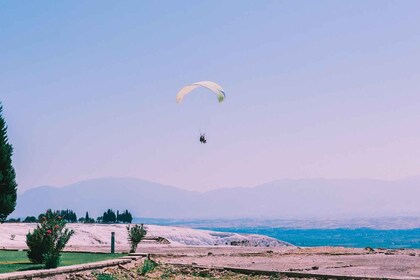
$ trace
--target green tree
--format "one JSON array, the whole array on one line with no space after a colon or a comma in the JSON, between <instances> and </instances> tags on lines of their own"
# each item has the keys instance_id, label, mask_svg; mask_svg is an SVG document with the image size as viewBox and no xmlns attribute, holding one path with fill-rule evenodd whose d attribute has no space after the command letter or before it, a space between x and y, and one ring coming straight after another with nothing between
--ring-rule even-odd
<instances>
[{"instance_id":1,"label":"green tree","mask_svg":"<svg viewBox=\"0 0 420 280\"><path fill-rule=\"evenodd\" d=\"M16 206L17 190L17 184L15 180L15 173L14 169L12 165L12 159L13 149L12 145L8 143L7 130L7 126L2 114L2 106L0 102L0 222L2 223L6 220L7 216L13 212Z\"/></svg>"},{"instance_id":2,"label":"green tree","mask_svg":"<svg viewBox=\"0 0 420 280\"><path fill-rule=\"evenodd\" d=\"M117 219L115 212L111 209L108 209L106 213L105 211L102 218L102 222L105 223L115 223Z\"/></svg>"},{"instance_id":3,"label":"green tree","mask_svg":"<svg viewBox=\"0 0 420 280\"><path fill-rule=\"evenodd\" d=\"M129 225L127 226L128 236L128 240L130 244L130 253L135 253L138 245L141 241L146 235L147 234L147 230L142 223L139 225L137 224L132 227Z\"/></svg>"},{"instance_id":4,"label":"green tree","mask_svg":"<svg viewBox=\"0 0 420 280\"><path fill-rule=\"evenodd\" d=\"M25 223L36 223L38 221L36 217L34 216L28 216L22 221Z\"/></svg>"},{"instance_id":5,"label":"green tree","mask_svg":"<svg viewBox=\"0 0 420 280\"><path fill-rule=\"evenodd\" d=\"M65 210L61 210L57 211L60 216L65 220L68 222L73 223L77 222L77 216L74 211L67 209Z\"/></svg>"},{"instance_id":6,"label":"green tree","mask_svg":"<svg viewBox=\"0 0 420 280\"><path fill-rule=\"evenodd\" d=\"M119 221L125 223L131 223L133 218L132 219L132 214L127 210L126 210L121 214L120 215L118 211L117 214L117 221Z\"/></svg>"},{"instance_id":7,"label":"green tree","mask_svg":"<svg viewBox=\"0 0 420 280\"><path fill-rule=\"evenodd\" d=\"M94 223L95 221L92 217L91 219L88 212L87 211L83 222L86 223Z\"/></svg>"},{"instance_id":8,"label":"green tree","mask_svg":"<svg viewBox=\"0 0 420 280\"><path fill-rule=\"evenodd\" d=\"M60 254L71 237L74 233L74 231L66 228L66 220L61 217L58 212L52 212L51 210L47 210L45 214L41 215L40 223L37 226L33 231L28 233L26 237L26 243L29 249L27 252L28 257L32 263L45 263L46 268L53 268L59 266Z\"/></svg>"},{"instance_id":9,"label":"green tree","mask_svg":"<svg viewBox=\"0 0 420 280\"><path fill-rule=\"evenodd\" d=\"M19 218L11 218L6 221L4 222L9 223L20 223L21 221L21 219Z\"/></svg>"}]
</instances>

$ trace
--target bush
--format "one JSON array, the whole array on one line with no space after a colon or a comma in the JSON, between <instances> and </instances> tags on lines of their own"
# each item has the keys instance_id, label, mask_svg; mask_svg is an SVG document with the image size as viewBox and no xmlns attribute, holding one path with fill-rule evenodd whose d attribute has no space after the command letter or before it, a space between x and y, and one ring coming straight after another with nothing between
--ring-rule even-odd
<instances>
[{"instance_id":1,"label":"bush","mask_svg":"<svg viewBox=\"0 0 420 280\"><path fill-rule=\"evenodd\" d=\"M60 258L60 254L58 253L48 253L44 255L45 259L45 267L48 268L55 268L59 266Z\"/></svg>"},{"instance_id":2,"label":"bush","mask_svg":"<svg viewBox=\"0 0 420 280\"><path fill-rule=\"evenodd\" d=\"M52 212L51 210L47 210L45 215L40 215L41 221L34 230L33 233L29 232L26 237L26 242L29 249L27 255L31 262L36 263L45 263L45 268L56 268L59 264L60 258L60 254L71 237L75 232L66 228L65 229L66 221L59 216L57 212Z\"/></svg>"},{"instance_id":3,"label":"bush","mask_svg":"<svg viewBox=\"0 0 420 280\"><path fill-rule=\"evenodd\" d=\"M142 225L144 224L138 225L137 224L133 227L127 226L128 236L128 240L130 244L130 253L135 253L136 250L138 245L145 236L146 236L147 232L146 228Z\"/></svg>"},{"instance_id":4,"label":"bush","mask_svg":"<svg viewBox=\"0 0 420 280\"><path fill-rule=\"evenodd\" d=\"M143 276L144 276L148 273L152 271L156 268L157 264L156 262L152 260L146 259L143 264L141 268L139 269L138 273Z\"/></svg>"},{"instance_id":5,"label":"bush","mask_svg":"<svg viewBox=\"0 0 420 280\"><path fill-rule=\"evenodd\" d=\"M48 250L48 244L45 242L44 237L42 231L37 229L34 229L34 231L31 235L30 231L26 236L26 243L29 249L27 252L27 255L29 259L32 263L39 264L44 263L44 255Z\"/></svg>"},{"instance_id":6,"label":"bush","mask_svg":"<svg viewBox=\"0 0 420 280\"><path fill-rule=\"evenodd\" d=\"M94 273L95 278L98 280L114 280L116 279L113 275L104 273Z\"/></svg>"},{"instance_id":7,"label":"bush","mask_svg":"<svg viewBox=\"0 0 420 280\"><path fill-rule=\"evenodd\" d=\"M165 269L161 275L160 278L162 279L173 278L173 276L175 273L173 269L169 267L170 268Z\"/></svg>"}]
</instances>

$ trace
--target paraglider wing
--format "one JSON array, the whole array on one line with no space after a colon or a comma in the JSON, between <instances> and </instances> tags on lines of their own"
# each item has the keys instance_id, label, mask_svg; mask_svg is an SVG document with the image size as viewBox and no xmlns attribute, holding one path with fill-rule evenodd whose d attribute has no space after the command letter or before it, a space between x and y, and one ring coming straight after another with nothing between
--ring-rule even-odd
<instances>
[{"instance_id":1,"label":"paraglider wing","mask_svg":"<svg viewBox=\"0 0 420 280\"><path fill-rule=\"evenodd\" d=\"M185 96L191 92L195 89L199 87L203 87L208 89L215 93L217 95L218 99L219 102L223 102L225 98L226 97L223 89L221 86L214 82L208 81L200 81L202 82L197 82L186 86L181 89L177 94L176 99L178 103L182 102Z\"/></svg>"}]
</instances>

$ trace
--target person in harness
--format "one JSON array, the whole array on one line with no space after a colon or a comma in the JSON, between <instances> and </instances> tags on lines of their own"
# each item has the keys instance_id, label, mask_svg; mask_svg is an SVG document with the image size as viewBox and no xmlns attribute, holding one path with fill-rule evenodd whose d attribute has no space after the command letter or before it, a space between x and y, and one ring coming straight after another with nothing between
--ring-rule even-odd
<instances>
[{"instance_id":1,"label":"person in harness","mask_svg":"<svg viewBox=\"0 0 420 280\"><path fill-rule=\"evenodd\" d=\"M205 134L200 134L200 136L199 141L203 144L205 144L207 142L205 138Z\"/></svg>"}]
</instances>

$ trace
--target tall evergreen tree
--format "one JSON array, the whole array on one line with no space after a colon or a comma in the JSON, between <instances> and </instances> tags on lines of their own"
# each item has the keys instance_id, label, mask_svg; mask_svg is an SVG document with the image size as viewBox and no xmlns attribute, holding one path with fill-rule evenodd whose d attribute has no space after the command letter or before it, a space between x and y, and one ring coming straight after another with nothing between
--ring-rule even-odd
<instances>
[{"instance_id":1,"label":"tall evergreen tree","mask_svg":"<svg viewBox=\"0 0 420 280\"><path fill-rule=\"evenodd\" d=\"M59 216L68 222L73 223L77 222L77 216L74 211L67 209L65 210L54 211L59 215Z\"/></svg>"},{"instance_id":2,"label":"tall evergreen tree","mask_svg":"<svg viewBox=\"0 0 420 280\"><path fill-rule=\"evenodd\" d=\"M103 223L115 223L117 218L115 213L112 209L108 209L103 215L102 220Z\"/></svg>"},{"instance_id":3,"label":"tall evergreen tree","mask_svg":"<svg viewBox=\"0 0 420 280\"><path fill-rule=\"evenodd\" d=\"M126 210L121 214L119 214L118 220L124 223L131 223L132 221L132 214L127 210Z\"/></svg>"},{"instance_id":4,"label":"tall evergreen tree","mask_svg":"<svg viewBox=\"0 0 420 280\"><path fill-rule=\"evenodd\" d=\"M94 223L95 221L92 217L91 219L88 212L87 211L83 222L86 223Z\"/></svg>"},{"instance_id":5,"label":"tall evergreen tree","mask_svg":"<svg viewBox=\"0 0 420 280\"><path fill-rule=\"evenodd\" d=\"M16 204L17 192L17 184L15 180L15 173L14 169L12 165L12 159L13 149L12 145L8 143L7 130L7 126L2 114L2 106L0 102L0 222L2 223L6 220L7 216L13 212L15 208Z\"/></svg>"}]
</instances>

